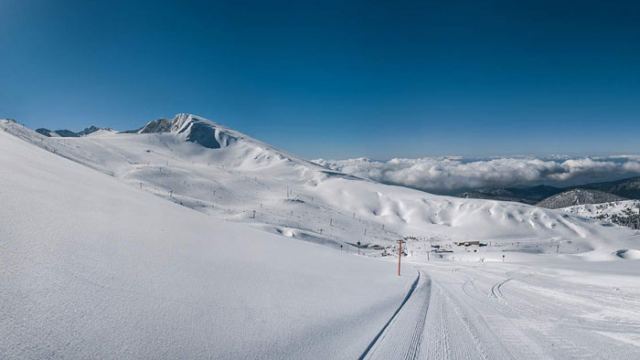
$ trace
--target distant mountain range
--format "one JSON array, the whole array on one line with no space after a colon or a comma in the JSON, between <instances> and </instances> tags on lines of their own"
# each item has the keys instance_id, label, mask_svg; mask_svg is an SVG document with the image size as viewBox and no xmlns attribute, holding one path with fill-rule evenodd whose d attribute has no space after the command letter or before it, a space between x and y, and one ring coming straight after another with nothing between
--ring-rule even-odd
<instances>
[{"instance_id":1,"label":"distant mountain range","mask_svg":"<svg viewBox=\"0 0 640 360\"><path fill-rule=\"evenodd\" d=\"M571 240L573 252L607 247L603 254L610 256L613 251L629 248L626 242L617 241L631 233L600 226L594 222L555 211L511 202L497 202L472 199L456 199L398 186L388 185L342 173L297 157L232 129L191 114L178 114L172 119L152 120L136 130L120 133L91 129L76 133L77 137L43 136L14 122L0 122L0 134L6 132L26 141L32 145L115 178L141 191L146 191L175 204L228 221L242 222L271 233L348 250L377 252L395 245L398 239L412 237L411 244L423 246L425 240L450 243L473 240L515 246L512 239L521 238L549 245L549 239ZM557 251L555 245L538 251Z\"/></svg>"},{"instance_id":2,"label":"distant mountain range","mask_svg":"<svg viewBox=\"0 0 640 360\"><path fill-rule=\"evenodd\" d=\"M100 128L92 125L92 126L86 128L78 132L71 131L66 129L55 130L51 130L44 128L39 128L35 130L37 132L42 135L49 137L80 137L100 132L116 132L115 130L108 128Z\"/></svg>"},{"instance_id":3,"label":"distant mountain range","mask_svg":"<svg viewBox=\"0 0 640 360\"><path fill-rule=\"evenodd\" d=\"M466 198L489 199L493 200L512 201L530 204L535 204L551 196L561 193L564 189L556 187L544 185L539 185L537 186L518 188L514 187L502 188L493 188L472 190L454 194L456 196Z\"/></svg>"},{"instance_id":4,"label":"distant mountain range","mask_svg":"<svg viewBox=\"0 0 640 360\"><path fill-rule=\"evenodd\" d=\"M577 205L607 203L629 199L640 199L640 176L614 181L594 183L568 187L559 187L544 185L525 187L515 187L480 189L461 192L452 195L464 198L486 199L519 202L549 208L560 208ZM192 122L189 133L184 133L187 141L197 143L207 148L214 149L228 146L237 141L238 137L230 135L230 131L226 131L211 126L205 122L190 118ZM134 130L119 132L124 134L131 133L145 134L158 133L183 133L182 126L185 121L186 117L179 117L179 119L160 119L148 122L145 126ZM49 137L77 137L92 136L118 133L113 129L90 126L78 132L67 130L52 130L41 128L36 130L39 134Z\"/></svg>"},{"instance_id":5,"label":"distant mountain range","mask_svg":"<svg viewBox=\"0 0 640 360\"><path fill-rule=\"evenodd\" d=\"M488 199L519 202L529 204L536 204L543 207L556 208L576 205L601 203L631 199L640 199L640 176L613 181L593 183L567 187L557 187L545 185L518 188L516 187L482 189L462 192L454 195L459 197L470 198Z\"/></svg>"},{"instance_id":6,"label":"distant mountain range","mask_svg":"<svg viewBox=\"0 0 640 360\"><path fill-rule=\"evenodd\" d=\"M625 200L625 198L609 193L597 190L581 189L573 189L549 197L536 204L542 207L555 209L578 205L593 204L598 204L614 202Z\"/></svg>"},{"instance_id":7,"label":"distant mountain range","mask_svg":"<svg viewBox=\"0 0 640 360\"><path fill-rule=\"evenodd\" d=\"M574 187L574 188L597 190L620 196L629 199L640 199L640 177L633 177L614 181L594 183Z\"/></svg>"}]
</instances>

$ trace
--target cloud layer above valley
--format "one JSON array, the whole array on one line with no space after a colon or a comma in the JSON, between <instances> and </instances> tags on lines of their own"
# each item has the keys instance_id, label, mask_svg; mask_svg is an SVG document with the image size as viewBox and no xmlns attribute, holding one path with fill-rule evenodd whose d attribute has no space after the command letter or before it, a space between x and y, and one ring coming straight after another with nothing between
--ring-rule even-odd
<instances>
[{"instance_id":1,"label":"cloud layer above valley","mask_svg":"<svg viewBox=\"0 0 640 360\"><path fill-rule=\"evenodd\" d=\"M343 160L314 160L315 162L335 170L385 183L401 185L436 192L453 192L463 190L496 187L527 186L541 184L547 184L559 186L611 180L628 176L640 175L640 156L628 155L626 156L592 157L571 158L567 157L541 158L511 158L469 159L454 157L408 159L397 158L386 161L378 161L362 158Z\"/></svg>"}]
</instances>

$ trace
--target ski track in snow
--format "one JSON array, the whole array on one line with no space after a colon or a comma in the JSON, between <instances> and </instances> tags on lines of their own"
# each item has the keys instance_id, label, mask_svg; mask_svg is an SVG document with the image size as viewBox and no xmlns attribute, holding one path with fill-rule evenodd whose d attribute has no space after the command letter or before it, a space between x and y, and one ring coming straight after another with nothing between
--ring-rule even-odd
<instances>
[{"instance_id":1,"label":"ski track in snow","mask_svg":"<svg viewBox=\"0 0 640 360\"><path fill-rule=\"evenodd\" d=\"M370 349L360 359L533 359L640 359L640 286L630 283L633 279L625 276L611 284L607 281L590 283L587 287L575 276L588 275L590 270L580 274L550 267L539 270L537 266L522 264L471 264L444 262L416 265L421 276L418 285Z\"/></svg>"},{"instance_id":2,"label":"ski track in snow","mask_svg":"<svg viewBox=\"0 0 640 360\"><path fill-rule=\"evenodd\" d=\"M440 263L419 266L431 279L431 298L427 314L421 358L434 359L640 359L640 285L629 286L628 278L616 289L607 283L585 285L568 281L561 276L552 277L544 273L551 270L538 271L537 267L529 265L471 264ZM612 296L611 291L617 291L620 296Z\"/></svg>"},{"instance_id":3,"label":"ski track in snow","mask_svg":"<svg viewBox=\"0 0 640 360\"><path fill-rule=\"evenodd\" d=\"M430 280L424 272L420 271L413 287L407 297L387 324L382 329L370 345L360 357L360 359L396 359L411 360L419 358L420 346L424 336L424 329L427 312L429 306L431 286Z\"/></svg>"}]
</instances>

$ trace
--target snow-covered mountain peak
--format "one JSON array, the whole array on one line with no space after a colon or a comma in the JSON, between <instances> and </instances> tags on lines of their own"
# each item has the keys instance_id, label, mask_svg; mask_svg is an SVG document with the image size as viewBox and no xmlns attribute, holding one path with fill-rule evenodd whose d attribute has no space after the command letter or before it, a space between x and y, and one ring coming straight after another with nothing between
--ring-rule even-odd
<instances>
[{"instance_id":1,"label":"snow-covered mountain peak","mask_svg":"<svg viewBox=\"0 0 640 360\"><path fill-rule=\"evenodd\" d=\"M199 144L205 147L213 149L217 149L231 145L238 140L240 134L232 134L230 130L223 127L211 121L195 115L186 113L179 113L172 120L166 119L158 119L149 122L143 127L136 132L140 134L159 133L173 133L183 138L187 141Z\"/></svg>"},{"instance_id":2,"label":"snow-covered mountain peak","mask_svg":"<svg viewBox=\"0 0 640 360\"><path fill-rule=\"evenodd\" d=\"M189 114L178 114L172 122L172 126L171 131L183 136L185 140L196 143L208 148L216 149L229 146L235 143L241 137L239 133L234 132L224 128L214 122Z\"/></svg>"},{"instance_id":3,"label":"snow-covered mountain peak","mask_svg":"<svg viewBox=\"0 0 640 360\"><path fill-rule=\"evenodd\" d=\"M176 133L180 133L190 126L195 123L204 123L214 128L222 127L220 125L212 121L196 115L188 113L179 113L175 115L173 119L162 118L150 121L136 132L140 134L149 133L165 133L169 132Z\"/></svg>"},{"instance_id":4,"label":"snow-covered mountain peak","mask_svg":"<svg viewBox=\"0 0 640 360\"><path fill-rule=\"evenodd\" d=\"M320 165L304 160L247 135L197 115L186 113L179 113L172 119L162 119L151 121L138 131L139 134L158 133L170 134L184 141L194 143L209 149L234 149L231 151L217 154L218 159L224 158L227 166L238 167L246 167L254 169L268 167L283 162L301 165L303 169L323 170L323 174L326 169Z\"/></svg>"},{"instance_id":5,"label":"snow-covered mountain peak","mask_svg":"<svg viewBox=\"0 0 640 360\"><path fill-rule=\"evenodd\" d=\"M172 123L171 120L165 119L158 119L150 121L137 131L138 134L157 133L170 132Z\"/></svg>"},{"instance_id":6,"label":"snow-covered mountain peak","mask_svg":"<svg viewBox=\"0 0 640 360\"><path fill-rule=\"evenodd\" d=\"M221 126L212 121L192 114L186 113L178 113L171 122L171 131L174 132L180 133L185 131L194 124L198 123L202 123L210 126L208 127L217 128Z\"/></svg>"}]
</instances>

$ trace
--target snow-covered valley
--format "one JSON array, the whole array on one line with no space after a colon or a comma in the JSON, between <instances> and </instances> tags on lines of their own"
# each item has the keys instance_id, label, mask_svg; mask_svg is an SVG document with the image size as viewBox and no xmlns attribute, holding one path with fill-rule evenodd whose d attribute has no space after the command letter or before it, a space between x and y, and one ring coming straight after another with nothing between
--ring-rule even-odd
<instances>
[{"instance_id":1,"label":"snow-covered valley","mask_svg":"<svg viewBox=\"0 0 640 360\"><path fill-rule=\"evenodd\" d=\"M286 153L243 134L192 115L181 114L172 120L151 122L136 133L98 132L82 137L46 137L13 122L0 121L0 252L0 324L0 355L4 358L367 358L491 359L588 358L632 359L640 357L640 287L640 232L563 212L516 203L438 196L402 187L385 185L336 172ZM406 239L403 276L395 276L394 252L397 239Z\"/></svg>"}]
</instances>

